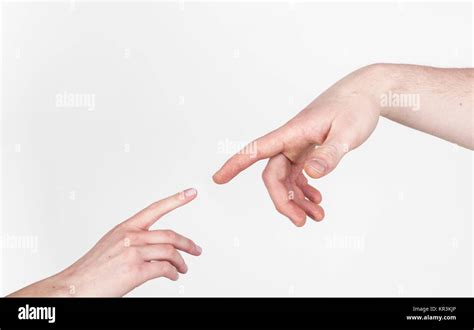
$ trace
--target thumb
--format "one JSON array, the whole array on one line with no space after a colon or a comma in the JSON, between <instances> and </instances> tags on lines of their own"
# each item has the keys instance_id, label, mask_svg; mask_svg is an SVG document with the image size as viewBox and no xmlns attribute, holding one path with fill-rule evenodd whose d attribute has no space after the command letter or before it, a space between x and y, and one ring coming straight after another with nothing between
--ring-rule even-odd
<instances>
[{"instance_id":1,"label":"thumb","mask_svg":"<svg viewBox=\"0 0 474 330\"><path fill-rule=\"evenodd\" d=\"M319 178L324 176L335 169L342 157L351 149L347 142L342 142L339 138L329 136L322 145L318 146L307 155L304 170L311 178Z\"/></svg>"}]
</instances>

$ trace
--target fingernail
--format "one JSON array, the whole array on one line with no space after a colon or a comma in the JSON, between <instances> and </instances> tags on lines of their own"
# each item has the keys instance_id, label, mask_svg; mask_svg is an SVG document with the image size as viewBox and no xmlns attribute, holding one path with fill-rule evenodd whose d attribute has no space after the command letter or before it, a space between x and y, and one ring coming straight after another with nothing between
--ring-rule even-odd
<instances>
[{"instance_id":1,"label":"fingernail","mask_svg":"<svg viewBox=\"0 0 474 330\"><path fill-rule=\"evenodd\" d=\"M324 163L317 159L312 159L307 163L309 167L313 169L316 172L320 174L324 174L326 170L326 166Z\"/></svg>"},{"instance_id":2,"label":"fingernail","mask_svg":"<svg viewBox=\"0 0 474 330\"><path fill-rule=\"evenodd\" d=\"M196 245L196 250L199 252L197 253L202 253L202 248L200 246Z\"/></svg>"},{"instance_id":3,"label":"fingernail","mask_svg":"<svg viewBox=\"0 0 474 330\"><path fill-rule=\"evenodd\" d=\"M193 196L197 194L197 190L193 188L188 188L190 189L186 189L184 192L184 194L186 197L190 197Z\"/></svg>"}]
</instances>

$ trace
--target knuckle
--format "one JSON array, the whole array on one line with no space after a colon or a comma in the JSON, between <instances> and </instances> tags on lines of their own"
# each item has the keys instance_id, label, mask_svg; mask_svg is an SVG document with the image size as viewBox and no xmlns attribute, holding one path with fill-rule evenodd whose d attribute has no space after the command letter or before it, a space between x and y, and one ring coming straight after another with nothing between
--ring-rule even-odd
<instances>
[{"instance_id":1,"label":"knuckle","mask_svg":"<svg viewBox=\"0 0 474 330\"><path fill-rule=\"evenodd\" d=\"M134 232L126 232L123 236L123 240L125 240L131 243L136 243L138 241L139 237L138 233Z\"/></svg>"},{"instance_id":2,"label":"knuckle","mask_svg":"<svg viewBox=\"0 0 474 330\"><path fill-rule=\"evenodd\" d=\"M112 228L110 232L114 234L115 235L119 235L124 232L128 230L128 223L126 221L119 224Z\"/></svg>"},{"instance_id":3,"label":"knuckle","mask_svg":"<svg viewBox=\"0 0 474 330\"><path fill-rule=\"evenodd\" d=\"M184 247L189 250L195 247L197 245L191 240L186 238L184 241Z\"/></svg>"},{"instance_id":4,"label":"knuckle","mask_svg":"<svg viewBox=\"0 0 474 330\"><path fill-rule=\"evenodd\" d=\"M279 204L275 204L274 206L276 211L281 214L285 214L283 212L283 207Z\"/></svg>"},{"instance_id":5,"label":"knuckle","mask_svg":"<svg viewBox=\"0 0 474 330\"><path fill-rule=\"evenodd\" d=\"M161 266L161 273L164 274L171 274L175 272L175 267L173 266L168 262L164 262Z\"/></svg>"},{"instance_id":6,"label":"knuckle","mask_svg":"<svg viewBox=\"0 0 474 330\"><path fill-rule=\"evenodd\" d=\"M169 244L163 244L162 248L165 254L169 256L174 255L172 254L176 251L173 245Z\"/></svg>"},{"instance_id":7,"label":"knuckle","mask_svg":"<svg viewBox=\"0 0 474 330\"><path fill-rule=\"evenodd\" d=\"M327 146L328 154L333 158L337 158L337 157L339 154L339 149L336 145L332 144L328 144Z\"/></svg>"},{"instance_id":8,"label":"knuckle","mask_svg":"<svg viewBox=\"0 0 474 330\"><path fill-rule=\"evenodd\" d=\"M135 270L136 268L137 276L140 280L140 282L144 282L152 278L152 273L148 267L150 265L146 263L142 263L137 265L136 264Z\"/></svg>"},{"instance_id":9,"label":"knuckle","mask_svg":"<svg viewBox=\"0 0 474 330\"><path fill-rule=\"evenodd\" d=\"M301 177L302 182L304 185L308 184L308 180L303 174Z\"/></svg>"},{"instance_id":10,"label":"knuckle","mask_svg":"<svg viewBox=\"0 0 474 330\"><path fill-rule=\"evenodd\" d=\"M139 257L139 253L137 249L134 247L128 247L123 250L123 254L126 260L133 260L138 258Z\"/></svg>"},{"instance_id":11,"label":"knuckle","mask_svg":"<svg viewBox=\"0 0 474 330\"><path fill-rule=\"evenodd\" d=\"M121 231L118 235L119 240L121 245L127 248L131 247L131 246L139 244L141 240L141 236L139 232L126 230L128 231Z\"/></svg>"},{"instance_id":12,"label":"knuckle","mask_svg":"<svg viewBox=\"0 0 474 330\"><path fill-rule=\"evenodd\" d=\"M261 177L262 175L262 179L264 182L268 182L270 179L271 174L270 173L268 170L269 169L264 169L264 172L263 170Z\"/></svg>"},{"instance_id":13,"label":"knuckle","mask_svg":"<svg viewBox=\"0 0 474 330\"><path fill-rule=\"evenodd\" d=\"M124 263L122 266L122 272L127 275L130 276L132 276L140 272L139 265L132 263Z\"/></svg>"},{"instance_id":14,"label":"knuckle","mask_svg":"<svg viewBox=\"0 0 474 330\"><path fill-rule=\"evenodd\" d=\"M339 153L337 147L331 144L327 145L326 145L319 150L319 157L323 159L329 167L333 167L337 161Z\"/></svg>"},{"instance_id":15,"label":"knuckle","mask_svg":"<svg viewBox=\"0 0 474 330\"><path fill-rule=\"evenodd\" d=\"M178 261L181 262L179 263L184 262L184 261L181 256L179 252L175 249L174 249L171 256L173 257L173 259Z\"/></svg>"},{"instance_id":16,"label":"knuckle","mask_svg":"<svg viewBox=\"0 0 474 330\"><path fill-rule=\"evenodd\" d=\"M176 193L176 194L172 196L172 198L175 202L180 203L186 199L185 191L180 191L182 192Z\"/></svg>"},{"instance_id":17,"label":"knuckle","mask_svg":"<svg viewBox=\"0 0 474 330\"><path fill-rule=\"evenodd\" d=\"M242 153L240 153L239 152L238 157L235 158L235 164L238 169L241 169L246 167L247 162L245 157L242 157Z\"/></svg>"},{"instance_id":18,"label":"knuckle","mask_svg":"<svg viewBox=\"0 0 474 330\"><path fill-rule=\"evenodd\" d=\"M163 230L162 232L167 239L171 241L173 241L177 238L177 234L172 230Z\"/></svg>"},{"instance_id":19,"label":"knuckle","mask_svg":"<svg viewBox=\"0 0 474 330\"><path fill-rule=\"evenodd\" d=\"M151 211L156 211L160 209L162 204L161 201L157 201L155 202L154 202L148 206L148 209Z\"/></svg>"}]
</instances>

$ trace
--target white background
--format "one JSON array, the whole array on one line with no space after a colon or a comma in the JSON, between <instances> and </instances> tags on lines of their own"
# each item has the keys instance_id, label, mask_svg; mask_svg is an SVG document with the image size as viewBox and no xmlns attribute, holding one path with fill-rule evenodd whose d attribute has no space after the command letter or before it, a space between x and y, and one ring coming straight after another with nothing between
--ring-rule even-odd
<instances>
[{"instance_id":1,"label":"white background","mask_svg":"<svg viewBox=\"0 0 474 330\"><path fill-rule=\"evenodd\" d=\"M199 189L199 199L161 220L154 228L171 228L194 239L205 250L200 258L185 257L191 270L176 283L163 279L151 281L132 292L132 296L465 296L472 294L472 152L452 144L382 119L374 133L365 144L348 155L333 174L314 183L322 191L326 220L297 228L274 210L260 177L265 162L257 164L224 187L212 183L211 176L229 156L218 148L220 142L247 142L286 122L332 83L351 71L374 62L410 63L448 67L472 67L472 3L373 3L259 2L255 3L179 2L129 2L108 2L3 3L2 8L2 238L30 235L38 239L37 251L2 244L2 295L59 271L80 257L109 229L151 202L188 187ZM95 94L95 109L56 107L56 94L65 92Z\"/></svg>"}]
</instances>

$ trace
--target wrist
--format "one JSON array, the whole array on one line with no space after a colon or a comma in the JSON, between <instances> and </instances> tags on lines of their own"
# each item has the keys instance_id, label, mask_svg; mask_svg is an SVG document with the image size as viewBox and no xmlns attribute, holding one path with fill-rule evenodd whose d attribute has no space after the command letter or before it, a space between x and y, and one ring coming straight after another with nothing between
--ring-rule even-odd
<instances>
[{"instance_id":1,"label":"wrist","mask_svg":"<svg viewBox=\"0 0 474 330\"><path fill-rule=\"evenodd\" d=\"M385 102L390 93L399 88L396 85L396 74L398 65L394 64L377 63L366 66L360 69L365 88L365 92L370 101L373 105L375 110L378 114L380 116L386 117L390 109L390 105Z\"/></svg>"}]
</instances>

